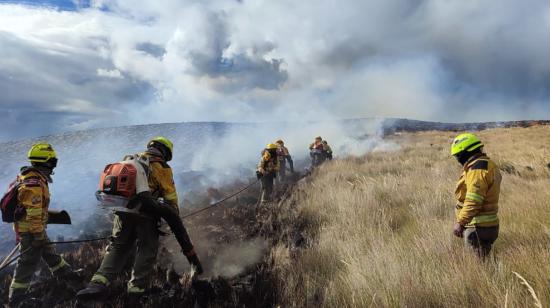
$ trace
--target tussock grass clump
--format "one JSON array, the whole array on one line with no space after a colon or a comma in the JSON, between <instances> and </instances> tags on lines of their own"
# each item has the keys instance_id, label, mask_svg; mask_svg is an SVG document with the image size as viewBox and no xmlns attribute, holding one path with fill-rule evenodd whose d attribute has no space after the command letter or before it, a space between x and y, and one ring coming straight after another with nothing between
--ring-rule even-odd
<instances>
[{"instance_id":1,"label":"tussock grass clump","mask_svg":"<svg viewBox=\"0 0 550 308\"><path fill-rule=\"evenodd\" d=\"M300 219L307 219L311 246L299 249L289 242L276 246L272 251L272 265L279 278L279 301L284 306L367 307L474 307L521 307L550 304L550 170L546 165L550 158L550 126L524 128L493 129L479 133L489 155L504 168L500 208L501 232L490 261L483 263L463 247L461 240L453 236L451 231L454 220L454 187L462 169L448 153L449 145L455 134L447 132L427 132L390 137L402 147L398 151L371 153L364 157L335 161L325 164L308 181L301 184L289 200L278 206L287 211L285 221L299 224Z\"/></svg>"}]
</instances>

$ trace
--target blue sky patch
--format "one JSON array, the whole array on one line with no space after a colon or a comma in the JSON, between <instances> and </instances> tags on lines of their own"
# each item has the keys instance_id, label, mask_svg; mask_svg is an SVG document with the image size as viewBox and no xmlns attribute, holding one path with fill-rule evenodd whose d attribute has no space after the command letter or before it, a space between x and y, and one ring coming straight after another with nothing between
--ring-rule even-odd
<instances>
[{"instance_id":1,"label":"blue sky patch","mask_svg":"<svg viewBox=\"0 0 550 308\"><path fill-rule=\"evenodd\" d=\"M71 11L75 11L84 8L90 8L90 0L24 0L20 1L12 0L0 0L0 4L17 4L33 6L54 8L60 10Z\"/></svg>"}]
</instances>

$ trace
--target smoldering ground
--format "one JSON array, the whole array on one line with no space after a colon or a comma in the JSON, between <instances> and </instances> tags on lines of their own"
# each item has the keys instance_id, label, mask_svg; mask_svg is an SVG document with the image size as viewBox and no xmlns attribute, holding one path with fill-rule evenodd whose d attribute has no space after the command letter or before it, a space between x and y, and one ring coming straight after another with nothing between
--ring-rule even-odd
<instances>
[{"instance_id":1,"label":"smoldering ground","mask_svg":"<svg viewBox=\"0 0 550 308\"><path fill-rule=\"evenodd\" d=\"M302 123L273 123L255 124L199 123L166 124L91 130L4 144L0 150L9 163L0 172L0 183L4 188L14 178L21 166L25 165L26 152L33 142L40 140L50 142L58 152L60 161L51 187L52 195L51 209L65 209L71 214L73 222L71 226L49 226L48 232L53 239L59 236L70 238L108 234L110 230L110 213L97 208L94 194L97 188L99 176L105 165L121 159L124 155L143 151L148 140L155 135L164 135L173 140L175 145L174 158L170 163L173 169L181 207L185 209L200 208L220 199L224 195L208 196L207 190L230 187L236 190L252 178L262 150L266 144L282 137L297 162L307 158L308 146L315 136L322 135L332 146L336 156L358 155L385 145L380 135L381 119L347 122L333 121ZM192 237L196 243L198 251L206 253L212 269L212 275L227 275L256 262L265 246L256 239L234 239L221 248L219 240L212 242L210 235L216 233L211 230L198 228L186 221ZM3 254L13 247L15 238L8 224L1 224L2 234L0 238L0 250ZM188 262L182 262L179 252L173 254L178 257L172 263L185 268ZM221 268L223 264L229 265L226 269ZM297 168L306 166L297 163ZM240 185L234 185L235 181L239 181ZM208 249L214 246L216 250ZM239 264L236 260L244 262Z\"/></svg>"},{"instance_id":2,"label":"smoldering ground","mask_svg":"<svg viewBox=\"0 0 550 308\"><path fill-rule=\"evenodd\" d=\"M336 156L362 155L370 151L395 149L395 145L382 139L381 132L383 120L369 120L345 121L329 121L305 123L270 123L229 126L225 134L209 136L194 152L190 165L191 170L195 171L194 175L203 174L205 178L199 187L195 185L182 196L184 209L205 206L246 185L253 175L262 150L267 143L271 143L280 138L284 140L295 160L297 171L307 166L308 146L319 134L331 144ZM198 253L206 254L207 274L213 275L230 276L237 275L248 266L256 264L263 256L268 244L263 238L242 238L238 227L220 217L207 215L201 222L192 221L187 224L191 237L196 243ZM177 270L188 267L181 254L175 253L177 246L171 238L167 247L173 252L168 255L173 259L168 258ZM222 192L212 193L205 190L224 188ZM253 202L240 204L240 206L253 206ZM182 179L185 186L188 182Z\"/></svg>"},{"instance_id":3,"label":"smoldering ground","mask_svg":"<svg viewBox=\"0 0 550 308\"><path fill-rule=\"evenodd\" d=\"M215 289L215 293L207 293L201 296L227 304L228 299L234 299L239 303L271 304L275 290L270 281L268 248L281 243L297 246L308 245L308 234L303 229L308 223L300 220L290 222L280 218L293 208L286 208L282 214L279 203L257 208L258 185L250 190L220 206L184 221L207 270L205 277L209 278L205 290ZM300 146L306 148L313 132L321 132L325 136L335 136L332 143L335 149L343 149L339 155L359 155L364 151L372 151L392 149L396 146L379 136L382 125L375 121L352 121L342 124L330 124L310 123L296 127L289 124L288 129L299 130L306 140L288 139L305 143ZM154 306L165 300L176 301L181 305L181 299L197 297L188 293L188 265L171 236L164 237L154 275L154 285L158 293L152 296L150 306ZM259 158L259 150L264 146L263 142L253 154L249 154L252 166L235 164L235 160L229 159L223 164L218 162L217 167L223 169L245 168L249 170L250 176L229 181L212 177L213 186L198 185L193 194L183 192L182 216L196 209L216 201L250 183L255 164ZM105 242L91 247L87 245L60 247L73 265L85 268L85 274L80 283L85 284L99 265ZM242 137L238 132L263 140L265 131L259 129L260 135L251 135L255 130L245 129L236 129L225 138L212 137L201 140L203 147L199 152L215 151L212 147L216 140L226 140L236 153ZM124 133L137 130L153 134L159 128L172 134L178 131L177 124L164 126L113 129L113 135L120 136L127 142L137 138L140 143L144 136ZM128 278L126 272L117 280L113 299L114 307L124 300L124 281ZM47 277L40 276L36 285L35 294L51 300ZM104 222L102 230L108 232L110 226L107 213L97 211L91 203L87 208L97 219L101 218ZM80 132L78 139L68 136L50 137L61 144L63 140L96 140L91 137L84 137L94 132ZM166 278L165 271L173 268L179 282L165 290ZM89 218L82 223L97 231L100 227ZM3 272L4 287L9 284L9 274ZM62 299L67 304L75 299L67 292L67 297ZM285 184L279 187L279 195L286 195ZM115 155L128 150L120 147L110 154ZM210 178L209 173L216 174L211 166L209 171L204 174L205 178ZM204 132L209 125L203 124L198 130ZM85 151L86 147L81 143L74 142L80 148ZM91 172L95 185L98 175ZM183 162L174 161L174 166L182 166ZM170 295L174 288L179 295ZM135 151L135 144L127 151ZM179 179L178 186L185 182ZM11 148L21 147L11 144ZM337 133L348 132L342 136ZM297 153L297 162L301 160ZM229 135L236 135L235 140ZM2 234L13 234L9 231ZM108 137L106 132L102 137ZM75 185L64 188L69 189Z\"/></svg>"},{"instance_id":4,"label":"smoldering ground","mask_svg":"<svg viewBox=\"0 0 550 308\"><path fill-rule=\"evenodd\" d=\"M269 215L257 214L254 201L258 192L257 187L235 200L231 200L226 206L213 208L207 215L192 217L186 224L194 240L204 265L207 269L207 273L197 279L191 279L190 272L178 246L169 236L165 236L152 275L152 284L150 292L140 303L145 307L189 307L198 303L200 307L216 307L239 306L265 306L273 302L274 289L270 281L269 274L266 270L266 255L268 234L258 233L262 225L269 224ZM74 307L75 303L74 293L85 285L98 267L103 255L105 242L59 247L70 264L83 270L79 279L71 279L70 283L52 279L46 266L41 268L32 286L30 295L38 298L42 306ZM129 266L133 263L130 257L125 271L112 282L109 298L100 305L111 307L128 307L125 284L129 278ZM0 299L5 301L10 280L9 270L0 274ZM182 215L189 212L184 208Z\"/></svg>"},{"instance_id":5,"label":"smoldering ground","mask_svg":"<svg viewBox=\"0 0 550 308\"><path fill-rule=\"evenodd\" d=\"M221 243L215 241L216 239L211 238L211 234L199 234L197 229L191 229L190 235L193 239L196 251L198 251L205 270L203 277L215 277L219 276L227 278L234 277L242 273L248 268L262 261L268 249L269 245L266 239L258 237L244 240L242 239L233 239L229 240L226 238L232 235L227 233ZM178 273L183 273L189 270L189 266L186 259L180 251L178 244L172 238L168 238L163 241L163 247L167 250L167 254L161 255L160 262L166 265ZM215 224L211 222L207 231L212 231L211 228L220 228Z\"/></svg>"}]
</instances>

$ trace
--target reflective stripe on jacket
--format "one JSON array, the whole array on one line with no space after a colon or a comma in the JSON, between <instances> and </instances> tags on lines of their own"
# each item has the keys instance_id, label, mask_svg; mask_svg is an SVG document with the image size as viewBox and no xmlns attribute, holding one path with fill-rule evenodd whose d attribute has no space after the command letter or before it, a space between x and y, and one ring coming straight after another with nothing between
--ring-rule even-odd
<instances>
[{"instance_id":1,"label":"reflective stripe on jacket","mask_svg":"<svg viewBox=\"0 0 550 308\"><path fill-rule=\"evenodd\" d=\"M484 154L480 154L471 158L465 165L464 170L457 184L455 194L458 202L456 212L457 222L467 227L479 226L480 227L489 227L499 225L498 212L498 205L500 190L500 186L502 178L498 166Z\"/></svg>"},{"instance_id":2,"label":"reflective stripe on jacket","mask_svg":"<svg viewBox=\"0 0 550 308\"><path fill-rule=\"evenodd\" d=\"M18 202L25 208L26 214L20 221L14 223L14 230L18 233L40 233L45 230L48 218L48 209L50 201L50 194L47 180L44 175L37 170L31 167L24 167L18 177L18 179L21 183L18 190Z\"/></svg>"}]
</instances>

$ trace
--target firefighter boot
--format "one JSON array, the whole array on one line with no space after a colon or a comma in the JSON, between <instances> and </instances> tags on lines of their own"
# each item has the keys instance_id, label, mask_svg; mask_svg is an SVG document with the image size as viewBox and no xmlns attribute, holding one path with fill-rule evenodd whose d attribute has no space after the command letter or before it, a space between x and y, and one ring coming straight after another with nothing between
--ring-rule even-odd
<instances>
[{"instance_id":1,"label":"firefighter boot","mask_svg":"<svg viewBox=\"0 0 550 308\"><path fill-rule=\"evenodd\" d=\"M107 295L108 291L108 289L106 285L102 283L94 282L90 282L86 288L82 290L81 290L76 294L77 299L86 301L88 300L99 299L103 298Z\"/></svg>"},{"instance_id":2,"label":"firefighter boot","mask_svg":"<svg viewBox=\"0 0 550 308\"><path fill-rule=\"evenodd\" d=\"M10 289L8 307L18 307L19 304L27 298L26 293L27 289Z\"/></svg>"}]
</instances>

